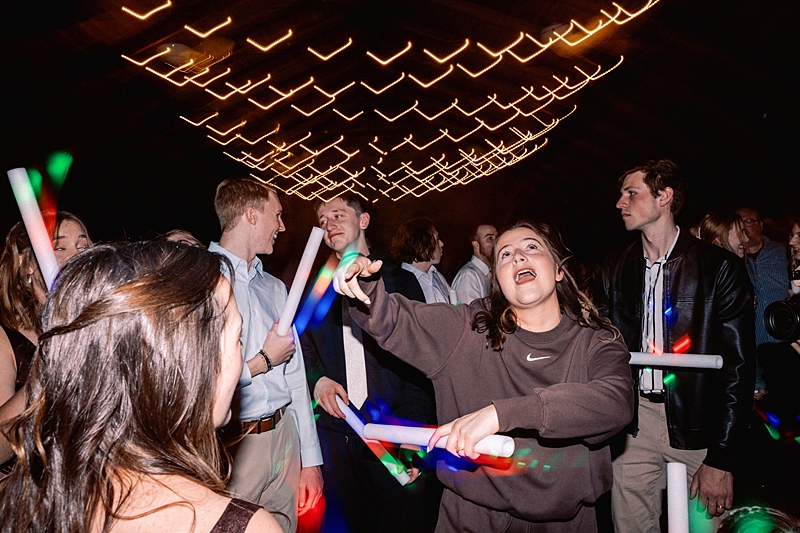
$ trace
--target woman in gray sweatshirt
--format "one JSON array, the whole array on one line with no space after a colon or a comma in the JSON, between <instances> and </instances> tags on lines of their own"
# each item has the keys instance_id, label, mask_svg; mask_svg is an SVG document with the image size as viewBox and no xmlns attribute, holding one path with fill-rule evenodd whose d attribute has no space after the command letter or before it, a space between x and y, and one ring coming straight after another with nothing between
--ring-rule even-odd
<instances>
[{"instance_id":1,"label":"woman in gray sweatshirt","mask_svg":"<svg viewBox=\"0 0 800 533\"><path fill-rule=\"evenodd\" d=\"M633 385L629 365L630 354L613 325L599 316L593 304L580 292L564 264L569 255L557 231L543 223L521 222L499 235L493 253L492 295L469 305L425 304L387 293L376 274L381 264L360 256L350 265L341 265L333 280L338 291L352 298L351 313L354 320L385 349L425 373L434 384L439 422L445 423L433 435L431 443L448 434L447 449L454 454L475 460L471 468L454 470L440 461L437 475L446 487L436 532L481 533L507 531L546 532L596 532L594 501L611 487L611 456L606 441L629 423L633 416ZM476 455L474 443L493 433L507 434L515 439L516 453L508 461Z\"/></svg>"}]
</instances>

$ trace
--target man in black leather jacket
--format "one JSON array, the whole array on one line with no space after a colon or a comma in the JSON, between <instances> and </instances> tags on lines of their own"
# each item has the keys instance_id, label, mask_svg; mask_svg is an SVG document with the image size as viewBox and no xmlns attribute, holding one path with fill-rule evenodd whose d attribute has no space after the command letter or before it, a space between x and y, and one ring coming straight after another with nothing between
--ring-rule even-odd
<instances>
[{"instance_id":1,"label":"man in black leather jacket","mask_svg":"<svg viewBox=\"0 0 800 533\"><path fill-rule=\"evenodd\" d=\"M696 239L675 225L674 218L682 206L684 187L671 160L660 160L630 170L619 180L621 195L617 205L628 231L641 231L641 239L610 255L603 268L604 301L599 308L620 330L631 352L721 354L724 366L719 370L631 367L639 387L637 413L626 439L624 451L614 460L614 483L612 491L612 513L617 533L632 531L658 531L662 492L666 484L666 462L678 461L686 464L691 497L695 497L711 517L718 517L732 506L733 490L732 472L753 401L755 349L753 290L743 262L731 252Z\"/></svg>"}]
</instances>

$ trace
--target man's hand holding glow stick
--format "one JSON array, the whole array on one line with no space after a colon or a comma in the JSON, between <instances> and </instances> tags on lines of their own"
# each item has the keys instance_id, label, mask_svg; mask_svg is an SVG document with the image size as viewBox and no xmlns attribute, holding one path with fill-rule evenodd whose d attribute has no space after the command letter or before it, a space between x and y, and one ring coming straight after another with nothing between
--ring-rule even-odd
<instances>
[{"instance_id":1,"label":"man's hand holding glow stick","mask_svg":"<svg viewBox=\"0 0 800 533\"><path fill-rule=\"evenodd\" d=\"M55 255L50 235L46 228L25 168L17 168L8 171L7 173L16 199L41 272L48 289L51 290L60 269Z\"/></svg>"},{"instance_id":2,"label":"man's hand holding glow stick","mask_svg":"<svg viewBox=\"0 0 800 533\"><path fill-rule=\"evenodd\" d=\"M297 270L290 290L288 295L286 304L281 315L277 331L278 335L283 336L287 335L290 329L313 264L325 231L318 227L313 227L309 238Z\"/></svg>"}]
</instances>

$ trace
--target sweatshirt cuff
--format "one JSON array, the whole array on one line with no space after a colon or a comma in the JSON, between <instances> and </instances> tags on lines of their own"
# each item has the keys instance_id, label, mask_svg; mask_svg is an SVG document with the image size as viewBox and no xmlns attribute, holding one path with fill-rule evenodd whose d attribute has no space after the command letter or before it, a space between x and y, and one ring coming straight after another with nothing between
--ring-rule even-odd
<instances>
[{"instance_id":1,"label":"sweatshirt cuff","mask_svg":"<svg viewBox=\"0 0 800 533\"><path fill-rule=\"evenodd\" d=\"M735 452L729 449L714 447L709 447L707 450L707 455L703 462L705 465L728 472L732 472L734 468L736 460Z\"/></svg>"},{"instance_id":2,"label":"sweatshirt cuff","mask_svg":"<svg viewBox=\"0 0 800 533\"><path fill-rule=\"evenodd\" d=\"M499 426L499 432L505 432L520 428L538 430L540 432L544 425L544 414L543 401L538 393L534 393L530 395L520 398L511 398L492 401L497 413Z\"/></svg>"}]
</instances>

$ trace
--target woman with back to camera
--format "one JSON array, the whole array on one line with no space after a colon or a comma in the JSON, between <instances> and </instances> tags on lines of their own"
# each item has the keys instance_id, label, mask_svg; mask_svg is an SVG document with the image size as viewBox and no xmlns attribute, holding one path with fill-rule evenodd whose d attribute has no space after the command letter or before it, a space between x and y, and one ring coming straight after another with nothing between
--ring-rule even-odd
<instances>
[{"instance_id":1,"label":"woman with back to camera","mask_svg":"<svg viewBox=\"0 0 800 533\"><path fill-rule=\"evenodd\" d=\"M220 476L221 454L215 430L230 417L230 402L241 371L240 320L229 283L220 274L220 257L196 247L166 242L146 242L115 245L100 245L77 256L65 265L43 310L38 350L25 391L29 400L25 411L3 428L20 460L0 493L0 530L7 532L115 532L143 531L198 532L281 531L275 520L260 507L224 496L224 479Z\"/></svg>"},{"instance_id":2,"label":"woman with back to camera","mask_svg":"<svg viewBox=\"0 0 800 533\"><path fill-rule=\"evenodd\" d=\"M633 414L633 390L628 351L616 330L579 290L564 264L569 255L557 232L543 223L520 222L497 237L493 253L492 295L467 305L425 304L385 293L381 279L373 279L381 264L362 256L336 270L333 280L338 291L365 304L351 303L351 317L384 348L425 373L435 386L439 422L447 422L434 433L431 443L448 434L447 451L476 460L475 442L499 431L514 437L517 452L507 463L479 460L473 469L452 469L439 462L438 476L446 488L441 504L437 532L481 533L505 531L552 532L595 532L597 527L593 503L611 487L611 454L605 442L631 421Z\"/></svg>"}]
</instances>

